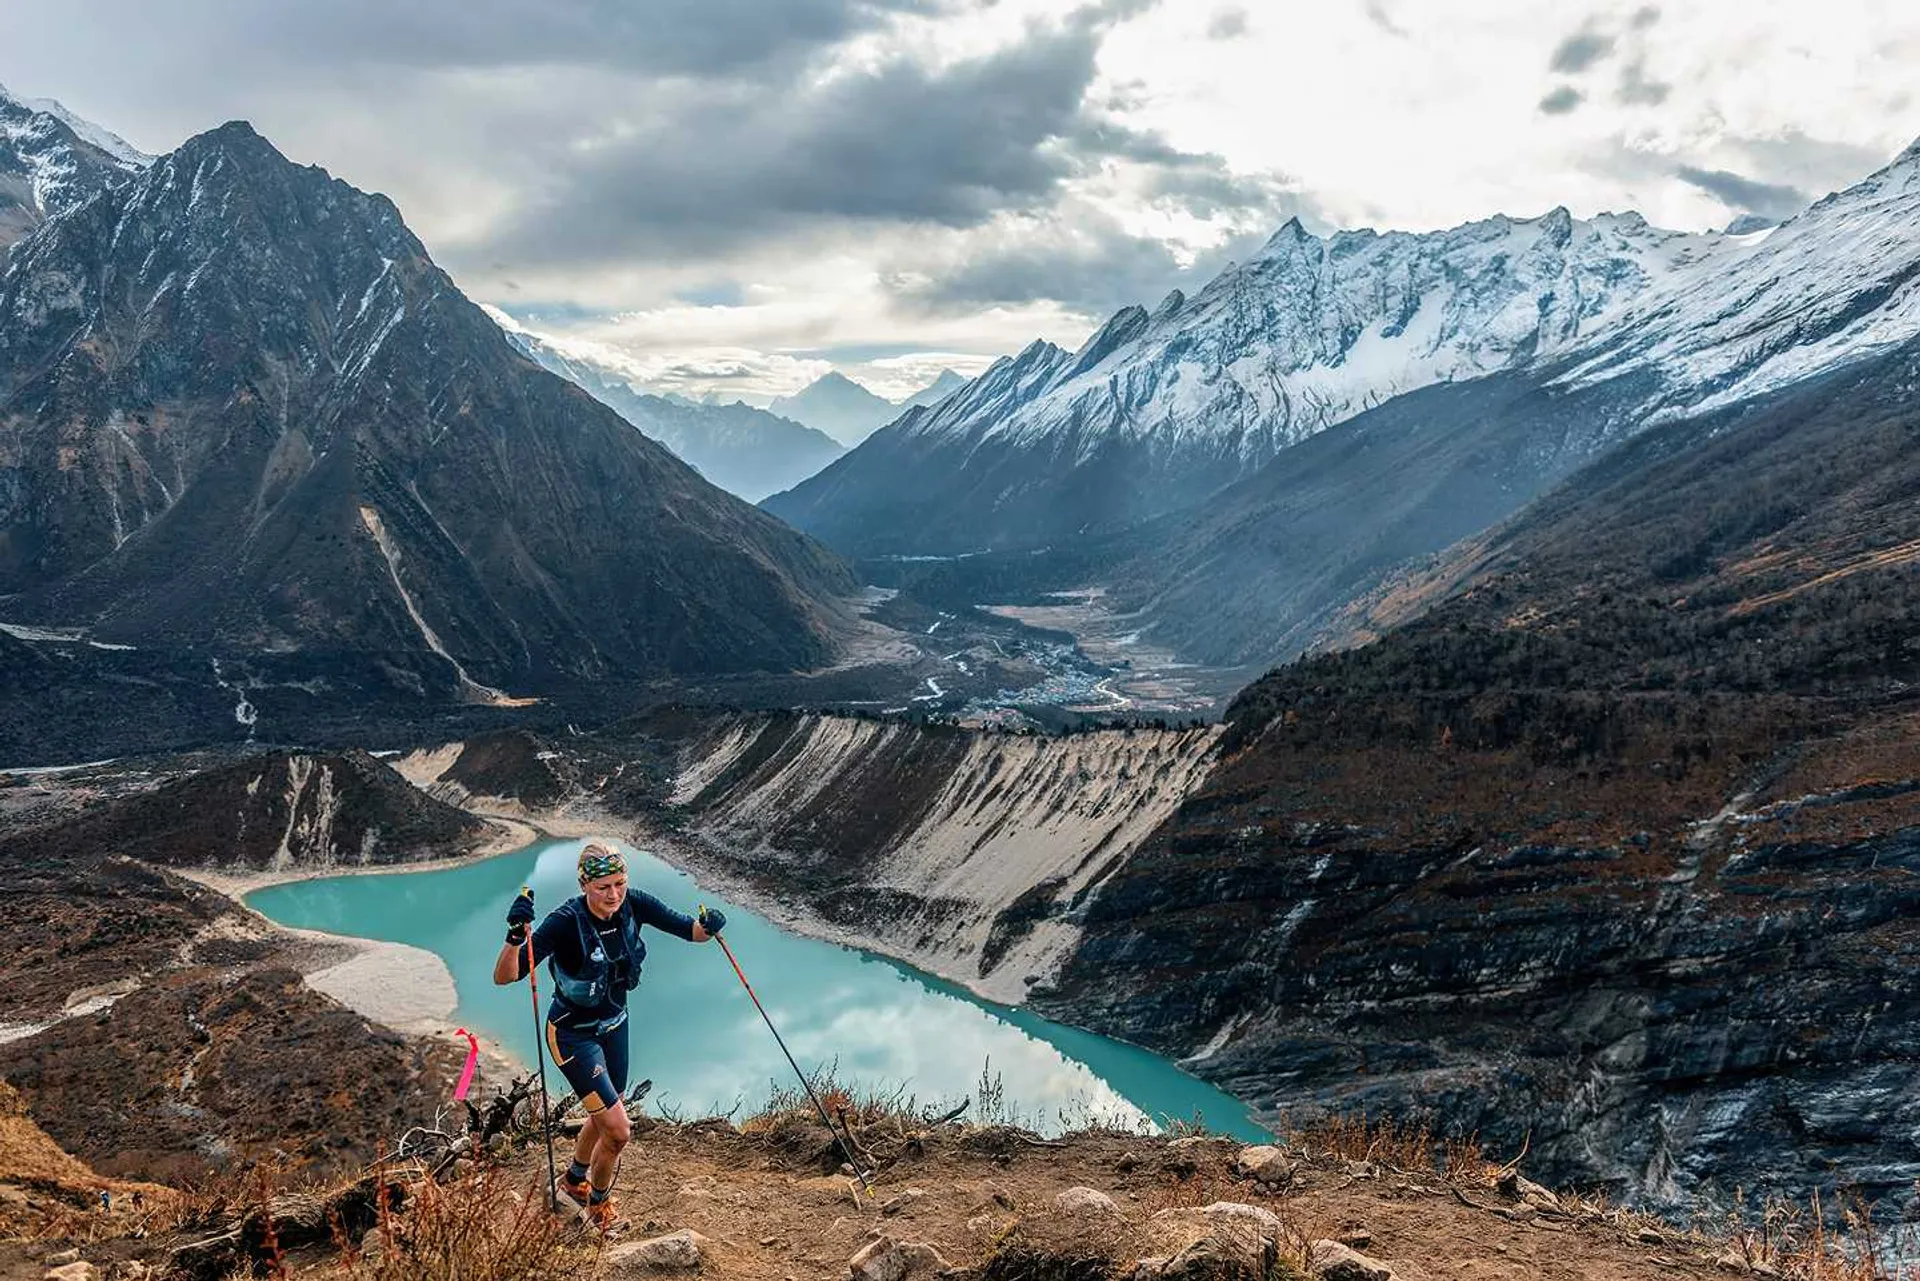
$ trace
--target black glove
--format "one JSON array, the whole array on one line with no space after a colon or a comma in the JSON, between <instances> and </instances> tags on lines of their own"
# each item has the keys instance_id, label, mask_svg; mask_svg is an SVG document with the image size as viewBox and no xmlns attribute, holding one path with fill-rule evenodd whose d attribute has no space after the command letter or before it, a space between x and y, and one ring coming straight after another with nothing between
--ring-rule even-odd
<instances>
[{"instance_id":1,"label":"black glove","mask_svg":"<svg viewBox=\"0 0 1920 1281\"><path fill-rule=\"evenodd\" d=\"M702 907L697 918L697 922L709 937L717 936L724 927L726 918L720 910L712 908Z\"/></svg>"},{"instance_id":2,"label":"black glove","mask_svg":"<svg viewBox=\"0 0 1920 1281\"><path fill-rule=\"evenodd\" d=\"M508 943L518 946L525 941L527 928L536 917L533 894L531 887L525 887L509 907L506 918L508 926L506 938Z\"/></svg>"}]
</instances>

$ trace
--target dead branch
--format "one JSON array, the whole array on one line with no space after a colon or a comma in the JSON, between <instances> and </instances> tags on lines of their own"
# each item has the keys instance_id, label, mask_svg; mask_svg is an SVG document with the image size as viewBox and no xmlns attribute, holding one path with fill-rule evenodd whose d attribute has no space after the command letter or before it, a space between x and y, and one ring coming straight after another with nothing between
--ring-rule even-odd
<instances>
[{"instance_id":1,"label":"dead branch","mask_svg":"<svg viewBox=\"0 0 1920 1281\"><path fill-rule=\"evenodd\" d=\"M338 1235L357 1240L378 1220L380 1197L386 1196L390 1211L399 1209L407 1195L404 1188L381 1175L369 1175L324 1197L294 1192L271 1197L264 1206L253 1206L209 1235L174 1248L170 1254L168 1275L195 1281L217 1281L230 1275L236 1268L271 1263L280 1251L333 1240Z\"/></svg>"},{"instance_id":2,"label":"dead branch","mask_svg":"<svg viewBox=\"0 0 1920 1281\"><path fill-rule=\"evenodd\" d=\"M970 1098L964 1100L955 1107L937 1117L932 1116L930 1112L922 1115L922 1122L930 1126L944 1124L955 1120L967 1110L971 1102Z\"/></svg>"}]
</instances>

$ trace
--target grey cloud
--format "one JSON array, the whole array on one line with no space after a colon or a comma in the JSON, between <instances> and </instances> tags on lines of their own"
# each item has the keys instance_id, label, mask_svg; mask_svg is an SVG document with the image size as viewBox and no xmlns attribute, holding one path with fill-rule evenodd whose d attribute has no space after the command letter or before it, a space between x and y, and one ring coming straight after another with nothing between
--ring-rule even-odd
<instances>
[{"instance_id":1,"label":"grey cloud","mask_svg":"<svg viewBox=\"0 0 1920 1281\"><path fill-rule=\"evenodd\" d=\"M677 296L681 301L694 306L737 307L745 301L745 290L735 281L721 280L698 287L682 290Z\"/></svg>"},{"instance_id":2,"label":"grey cloud","mask_svg":"<svg viewBox=\"0 0 1920 1281\"><path fill-rule=\"evenodd\" d=\"M1556 73L1573 74L1585 71L1611 54L1616 46L1615 38L1589 29L1584 29L1564 39L1555 49L1550 59L1549 68Z\"/></svg>"},{"instance_id":3,"label":"grey cloud","mask_svg":"<svg viewBox=\"0 0 1920 1281\"><path fill-rule=\"evenodd\" d=\"M1051 299L1085 314L1104 315L1132 302L1157 300L1183 272L1167 244L1107 225L1067 234L1052 226L1035 228L1028 239L981 247L956 266L929 278L903 272L887 280L888 286L908 305L930 313L972 311L987 305L1016 305Z\"/></svg>"},{"instance_id":4,"label":"grey cloud","mask_svg":"<svg viewBox=\"0 0 1920 1281\"><path fill-rule=\"evenodd\" d=\"M1390 34L1403 39L1410 38L1407 30L1395 22L1382 0L1369 0L1365 7L1365 14L1374 24Z\"/></svg>"},{"instance_id":5,"label":"grey cloud","mask_svg":"<svg viewBox=\"0 0 1920 1281\"><path fill-rule=\"evenodd\" d=\"M886 277L886 284L906 305L930 313L972 311L987 305L1016 306L1042 300L1055 301L1082 314L1103 317L1128 304L1155 305L1172 287L1196 292L1233 261L1243 261L1259 250L1276 226L1290 213L1315 219L1319 212L1310 198L1296 194L1280 204L1265 229L1240 233L1183 266L1168 245L1151 237L1136 235L1101 217L1078 218L1071 229L1039 219L971 236L959 261L930 272L905 266Z\"/></svg>"},{"instance_id":6,"label":"grey cloud","mask_svg":"<svg viewBox=\"0 0 1920 1281\"><path fill-rule=\"evenodd\" d=\"M1811 200L1805 193L1789 186L1765 183L1725 170L1710 170L1683 165L1675 169L1676 176L1715 197L1730 208L1777 221L1792 217L1807 207Z\"/></svg>"},{"instance_id":7,"label":"grey cloud","mask_svg":"<svg viewBox=\"0 0 1920 1281\"><path fill-rule=\"evenodd\" d=\"M1795 129L1776 137L1735 137L1729 141L1749 158L1754 169L1767 181L1789 185L1808 192L1823 194L1850 186L1885 164L1890 157L1875 148L1815 138Z\"/></svg>"},{"instance_id":8,"label":"grey cloud","mask_svg":"<svg viewBox=\"0 0 1920 1281\"><path fill-rule=\"evenodd\" d=\"M970 228L1005 214L1045 210L1059 197L1063 184L1117 159L1142 167L1149 198L1201 217L1266 218L1281 191L1277 177L1234 174L1219 156L1181 151L1152 134L1106 122L1086 97L1095 77L1101 24L1119 21L1148 7L1140 0L1082 8L1070 22L994 54L934 71L908 60L816 85L769 86L760 92L687 84L660 89L643 113L650 125L566 154L540 199L474 252L517 269L529 263L578 266L664 251L719 252L746 241L844 221Z\"/></svg>"},{"instance_id":9,"label":"grey cloud","mask_svg":"<svg viewBox=\"0 0 1920 1281\"><path fill-rule=\"evenodd\" d=\"M655 375L655 380L664 383L721 381L751 378L758 372L744 363L735 361L721 362L692 361L676 363L665 367Z\"/></svg>"},{"instance_id":10,"label":"grey cloud","mask_svg":"<svg viewBox=\"0 0 1920 1281\"><path fill-rule=\"evenodd\" d=\"M1135 129L1110 119L1084 121L1071 138L1071 150L1085 164L1106 157L1120 158L1150 169L1146 184L1150 199L1179 206L1183 211L1206 220L1224 214L1237 214L1244 220L1273 221L1276 211L1292 212L1294 197L1279 174L1236 174L1219 154L1183 152L1156 134Z\"/></svg>"},{"instance_id":11,"label":"grey cloud","mask_svg":"<svg viewBox=\"0 0 1920 1281\"><path fill-rule=\"evenodd\" d=\"M1658 105L1665 101L1671 90L1671 85L1648 79L1643 60L1635 59L1624 68L1616 92L1616 97L1619 102L1630 105Z\"/></svg>"},{"instance_id":12,"label":"grey cloud","mask_svg":"<svg viewBox=\"0 0 1920 1281\"><path fill-rule=\"evenodd\" d=\"M1645 30L1658 22L1661 16L1661 11L1657 6L1649 4L1641 7L1630 17L1630 26L1636 30Z\"/></svg>"},{"instance_id":13,"label":"grey cloud","mask_svg":"<svg viewBox=\"0 0 1920 1281\"><path fill-rule=\"evenodd\" d=\"M1558 115L1572 113L1584 100L1584 95L1570 85L1562 85L1543 97L1538 106L1538 110L1545 114Z\"/></svg>"},{"instance_id":14,"label":"grey cloud","mask_svg":"<svg viewBox=\"0 0 1920 1281\"><path fill-rule=\"evenodd\" d=\"M1245 34L1248 28L1248 18L1244 9L1236 8L1224 8L1214 14L1207 29L1207 35L1213 40L1230 40Z\"/></svg>"},{"instance_id":15,"label":"grey cloud","mask_svg":"<svg viewBox=\"0 0 1920 1281\"><path fill-rule=\"evenodd\" d=\"M522 0L333 0L325 4L260 4L220 0L172 0L161 6L145 0L98 0L81 20L37 14L23 17L30 48L40 25L94 37L107 62L115 49L138 50L142 58L126 57L129 67L156 52L177 72L195 60L207 71L244 78L294 68L338 69L354 65L432 69L565 65L611 67L679 74L712 75L748 70L788 55L842 42L901 13L941 13L957 7L958 0L552 0L531 8ZM191 97L197 86L182 76L176 89Z\"/></svg>"},{"instance_id":16,"label":"grey cloud","mask_svg":"<svg viewBox=\"0 0 1920 1281\"><path fill-rule=\"evenodd\" d=\"M714 248L816 218L920 222L956 227L976 225L1002 210L1040 207L1075 169L1059 142L1078 126L1084 92L1094 76L1098 38L1083 29L1067 29L935 73L911 62L896 62L872 74L843 76L818 86L770 85L754 91L694 84L659 88L643 110L648 127L560 155L544 197L497 237L489 256L510 262L571 260L583 263L671 247Z\"/></svg>"},{"instance_id":17,"label":"grey cloud","mask_svg":"<svg viewBox=\"0 0 1920 1281\"><path fill-rule=\"evenodd\" d=\"M1095 0L1068 13L1066 20L1068 26L1084 31L1097 32L1106 30L1157 7L1159 0ZM997 0L986 0L987 6L991 7Z\"/></svg>"}]
</instances>

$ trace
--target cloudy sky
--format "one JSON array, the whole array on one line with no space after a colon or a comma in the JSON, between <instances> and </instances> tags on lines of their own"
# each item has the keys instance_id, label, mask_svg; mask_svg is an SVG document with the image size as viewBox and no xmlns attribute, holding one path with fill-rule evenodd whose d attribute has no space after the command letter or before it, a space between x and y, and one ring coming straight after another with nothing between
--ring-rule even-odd
<instances>
[{"instance_id":1,"label":"cloudy sky","mask_svg":"<svg viewBox=\"0 0 1920 1281\"><path fill-rule=\"evenodd\" d=\"M1636 209L1666 226L1704 230L1750 213L1778 220L1867 174L1920 134L1920 7L1905 0L1681 0L1623 4L1505 0L670 0L93 0L11 8L0 53L0 81L21 95L53 97L154 153L229 118L247 118L291 157L388 195L467 292L539 330L614 357L654 387L767 400L835 367L896 398L950 366L968 373L1040 336L1072 347L1115 308L1200 282L1297 214L1309 228L1437 228L1493 214Z\"/></svg>"}]
</instances>

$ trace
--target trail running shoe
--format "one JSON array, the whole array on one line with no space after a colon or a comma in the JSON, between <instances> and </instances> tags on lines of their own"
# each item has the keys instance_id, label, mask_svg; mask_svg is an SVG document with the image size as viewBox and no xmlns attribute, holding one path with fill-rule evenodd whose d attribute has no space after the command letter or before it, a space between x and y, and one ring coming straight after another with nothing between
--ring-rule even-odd
<instances>
[{"instance_id":1,"label":"trail running shoe","mask_svg":"<svg viewBox=\"0 0 1920 1281\"><path fill-rule=\"evenodd\" d=\"M598 1202L588 1201L583 1212L584 1217L587 1222L604 1234L611 1233L620 1223L617 1206L613 1198L610 1196Z\"/></svg>"},{"instance_id":2,"label":"trail running shoe","mask_svg":"<svg viewBox=\"0 0 1920 1281\"><path fill-rule=\"evenodd\" d=\"M585 1212L588 1208L591 1192L591 1184L586 1179L575 1183L570 1181L564 1171L555 1178L553 1186L556 1198L562 1207L577 1212Z\"/></svg>"}]
</instances>

